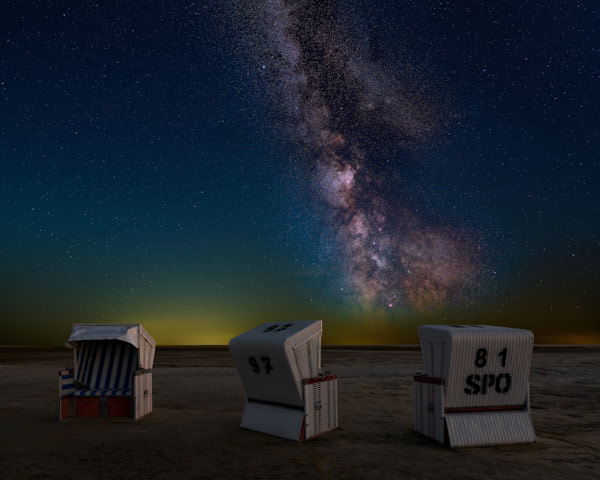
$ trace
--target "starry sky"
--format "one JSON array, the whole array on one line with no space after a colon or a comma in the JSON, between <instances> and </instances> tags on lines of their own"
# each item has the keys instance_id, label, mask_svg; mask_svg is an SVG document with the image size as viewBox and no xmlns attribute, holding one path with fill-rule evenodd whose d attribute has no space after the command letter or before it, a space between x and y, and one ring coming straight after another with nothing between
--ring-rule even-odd
<instances>
[{"instance_id":1,"label":"starry sky","mask_svg":"<svg viewBox=\"0 0 600 480\"><path fill-rule=\"evenodd\" d=\"M600 343L600 240L599 236L600 132L600 7L590 1L472 1L262 0L106 2L28 1L7 0L0 8L0 344L63 344L73 322L143 323L159 344L225 344L232 337L267 320L323 319L325 344L384 344L417 342L416 326L425 323L480 323L532 329L540 343Z\"/></svg>"}]
</instances>

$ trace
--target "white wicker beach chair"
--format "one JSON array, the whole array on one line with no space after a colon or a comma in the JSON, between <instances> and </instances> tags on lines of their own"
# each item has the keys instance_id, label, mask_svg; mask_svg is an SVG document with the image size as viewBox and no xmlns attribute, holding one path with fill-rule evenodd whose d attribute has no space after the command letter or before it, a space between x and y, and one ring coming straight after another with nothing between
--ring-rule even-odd
<instances>
[{"instance_id":1,"label":"white wicker beach chair","mask_svg":"<svg viewBox=\"0 0 600 480\"><path fill-rule=\"evenodd\" d=\"M271 322L263 324L232 339L229 344L230 351L245 389L246 401L241 427L297 441L311 438L337 428L338 423L337 406L337 375L321 374L321 345L322 325L320 321Z\"/></svg>"},{"instance_id":2,"label":"white wicker beach chair","mask_svg":"<svg viewBox=\"0 0 600 480\"><path fill-rule=\"evenodd\" d=\"M74 352L74 367L68 367L59 372L59 418L62 420L81 417L127 417L138 419L152 411L152 368L155 351L155 341L140 324L73 324L72 332L66 344Z\"/></svg>"},{"instance_id":3,"label":"white wicker beach chair","mask_svg":"<svg viewBox=\"0 0 600 480\"><path fill-rule=\"evenodd\" d=\"M415 376L415 430L453 447L460 447L528 443L534 442L536 438L530 416L529 393L529 374L533 344L533 333L527 330L483 325L424 325L418 327L425 372Z\"/></svg>"}]
</instances>

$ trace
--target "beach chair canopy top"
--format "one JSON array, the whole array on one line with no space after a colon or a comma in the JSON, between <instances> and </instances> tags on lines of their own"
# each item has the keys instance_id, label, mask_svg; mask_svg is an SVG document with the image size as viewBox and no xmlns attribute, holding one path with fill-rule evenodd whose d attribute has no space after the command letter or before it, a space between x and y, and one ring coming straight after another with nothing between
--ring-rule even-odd
<instances>
[{"instance_id":1,"label":"beach chair canopy top","mask_svg":"<svg viewBox=\"0 0 600 480\"><path fill-rule=\"evenodd\" d=\"M139 367L145 369L152 369L156 346L154 340L141 324L73 324L72 331L67 343L68 347L77 349L79 343L87 341L101 341L116 340L128 343L139 351Z\"/></svg>"},{"instance_id":2,"label":"beach chair canopy top","mask_svg":"<svg viewBox=\"0 0 600 480\"><path fill-rule=\"evenodd\" d=\"M419 337L433 339L437 341L445 341L449 343L455 341L478 340L483 340L491 337L509 335L533 340L533 333L528 330L505 327L501 326L481 325L421 325L418 327Z\"/></svg>"},{"instance_id":3,"label":"beach chair canopy top","mask_svg":"<svg viewBox=\"0 0 600 480\"><path fill-rule=\"evenodd\" d=\"M306 339L318 335L319 343L320 348L320 337L322 330L322 320L307 320L305 321L279 322L270 322L262 324L242 334L231 339L229 343L232 345L239 343L257 343L286 346L295 346L306 341Z\"/></svg>"}]
</instances>

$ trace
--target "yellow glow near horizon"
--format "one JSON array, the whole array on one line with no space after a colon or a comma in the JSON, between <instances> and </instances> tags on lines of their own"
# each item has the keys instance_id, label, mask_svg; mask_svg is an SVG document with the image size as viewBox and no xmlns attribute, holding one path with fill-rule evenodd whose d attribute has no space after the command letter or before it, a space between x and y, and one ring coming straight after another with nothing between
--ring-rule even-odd
<instances>
[{"instance_id":1,"label":"yellow glow near horizon","mask_svg":"<svg viewBox=\"0 0 600 480\"><path fill-rule=\"evenodd\" d=\"M204 314L200 317L182 315L174 318L166 314L158 315L141 315L127 320L135 323L141 323L152 336L158 345L227 345L230 339L245 330L243 324L234 318L228 317L221 314L209 315Z\"/></svg>"},{"instance_id":2,"label":"yellow glow near horizon","mask_svg":"<svg viewBox=\"0 0 600 480\"><path fill-rule=\"evenodd\" d=\"M577 311L577 315L537 312L532 309L523 308L501 314L484 310L477 311L435 312L420 315L392 316L379 312L360 310L325 312L315 309L285 309L281 306L269 310L259 306L239 303L183 304L175 305L156 301L149 305L132 304L125 307L112 305L113 310L107 314L67 308L44 316L30 314L26 311L15 312L11 315L12 321L0 324L0 343L10 345L47 345L62 346L70 333L72 323L141 323L153 337L158 345L227 345L230 339L262 323L270 321L323 320L323 345L381 345L418 344L417 326L423 324L479 324L498 325L533 330L536 344L600 344L600 333L595 323L594 314Z\"/></svg>"}]
</instances>

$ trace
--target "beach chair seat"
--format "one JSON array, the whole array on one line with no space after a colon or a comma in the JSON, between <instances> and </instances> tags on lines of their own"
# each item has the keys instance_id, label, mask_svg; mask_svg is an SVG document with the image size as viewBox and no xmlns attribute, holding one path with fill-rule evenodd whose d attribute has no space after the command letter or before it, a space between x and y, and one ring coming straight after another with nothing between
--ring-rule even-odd
<instances>
[{"instance_id":1,"label":"beach chair seat","mask_svg":"<svg viewBox=\"0 0 600 480\"><path fill-rule=\"evenodd\" d=\"M529 374L533 344L533 333L527 330L483 325L421 325L418 329L425 372L414 377L415 397L415 430L452 447L464 447L513 444L534 442L536 437L531 420L529 398Z\"/></svg>"},{"instance_id":2,"label":"beach chair seat","mask_svg":"<svg viewBox=\"0 0 600 480\"><path fill-rule=\"evenodd\" d=\"M74 367L60 370L59 377L60 419L83 417L119 416L140 418L152 411L152 366L155 349L154 341L141 325L75 324L67 345L74 350ZM111 397L115 400L107 400L103 397Z\"/></svg>"},{"instance_id":3,"label":"beach chair seat","mask_svg":"<svg viewBox=\"0 0 600 480\"><path fill-rule=\"evenodd\" d=\"M111 389L107 389L103 388L101 389L83 389L77 390L72 394L75 396L85 397L106 396L133 396L133 388Z\"/></svg>"},{"instance_id":4,"label":"beach chair seat","mask_svg":"<svg viewBox=\"0 0 600 480\"><path fill-rule=\"evenodd\" d=\"M337 375L322 373L321 368L321 345L322 321L297 321L293 322L267 322L232 339L229 344L230 351L241 378L246 394L246 402L240 427L298 441L311 438L337 428L338 423L337 404Z\"/></svg>"}]
</instances>

